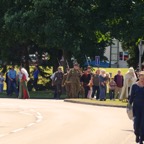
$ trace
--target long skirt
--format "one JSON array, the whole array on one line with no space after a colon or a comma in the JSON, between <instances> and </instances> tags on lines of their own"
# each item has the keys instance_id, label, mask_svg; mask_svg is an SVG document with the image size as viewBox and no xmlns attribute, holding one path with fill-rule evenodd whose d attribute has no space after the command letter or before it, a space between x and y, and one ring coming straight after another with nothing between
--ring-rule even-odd
<instances>
[{"instance_id":1,"label":"long skirt","mask_svg":"<svg viewBox=\"0 0 144 144\"><path fill-rule=\"evenodd\" d=\"M17 98L24 99L29 99L30 97L28 90L27 85L25 81L24 81L20 83L19 86L19 97Z\"/></svg>"}]
</instances>

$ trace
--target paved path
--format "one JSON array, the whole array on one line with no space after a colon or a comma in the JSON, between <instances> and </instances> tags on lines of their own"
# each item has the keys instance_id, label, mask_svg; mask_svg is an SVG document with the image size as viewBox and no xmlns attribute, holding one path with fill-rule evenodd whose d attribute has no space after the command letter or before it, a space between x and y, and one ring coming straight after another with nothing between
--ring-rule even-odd
<instances>
[{"instance_id":1,"label":"paved path","mask_svg":"<svg viewBox=\"0 0 144 144\"><path fill-rule=\"evenodd\" d=\"M129 120L127 116L124 108L118 108L102 107L69 103L57 100L35 100L29 99L31 100L9 99L0 99L0 144L134 144L134 137L132 125L132 121Z\"/></svg>"}]
</instances>

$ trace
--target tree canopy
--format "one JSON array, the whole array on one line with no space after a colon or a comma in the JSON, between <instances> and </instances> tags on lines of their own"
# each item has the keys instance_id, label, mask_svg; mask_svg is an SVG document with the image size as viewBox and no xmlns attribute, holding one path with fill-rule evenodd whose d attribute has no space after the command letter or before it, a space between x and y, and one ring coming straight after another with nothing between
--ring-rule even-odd
<instances>
[{"instance_id":1,"label":"tree canopy","mask_svg":"<svg viewBox=\"0 0 144 144\"><path fill-rule=\"evenodd\" d=\"M2 60L9 62L21 63L24 61L28 64L29 58L29 54L32 53L38 52L41 59L43 53L48 51L49 60L45 65L58 65L58 61L63 56L70 62L71 57L73 54L80 63L84 63L86 54L92 58L96 55L100 55L102 60L106 59L103 55L105 50L105 47L111 44L113 38L120 40L123 44L125 50L128 50L134 62L129 65L136 66L138 61L134 61L134 58L137 57L138 52L135 53L139 39L143 39L144 35L143 29L144 15L144 0L106 0L108 1L100 0L62 0L64 1L56 0L11 0L2 0L0 5L1 9L0 20L0 38L1 56Z\"/></svg>"}]
</instances>

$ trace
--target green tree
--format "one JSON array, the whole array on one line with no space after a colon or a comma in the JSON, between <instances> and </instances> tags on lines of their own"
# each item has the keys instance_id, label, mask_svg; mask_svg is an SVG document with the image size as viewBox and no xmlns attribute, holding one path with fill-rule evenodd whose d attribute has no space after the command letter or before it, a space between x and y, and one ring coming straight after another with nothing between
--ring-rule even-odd
<instances>
[{"instance_id":1,"label":"green tree","mask_svg":"<svg viewBox=\"0 0 144 144\"><path fill-rule=\"evenodd\" d=\"M104 52L104 47L110 43L110 35L107 28L103 22L99 18L99 13L102 11L96 11L98 8L98 3L92 0L88 1L81 0L77 2L64 0L65 1L54 0L56 1L44 0L28 0L24 1L14 1L13 5L5 14L4 21L5 19L5 26L7 31L10 36L9 42L8 42L10 46L21 45L26 46L26 50L29 46L31 42L32 42L38 45L38 49L45 49L45 51L52 49L58 50L63 52L57 57L60 58L63 54L66 59L70 60L71 55L76 55L77 59L84 61L84 59L79 57L80 53L84 57L85 53L92 57L99 54L103 58L102 56ZM56 55L51 55L52 58ZM20 46L19 51L22 50Z\"/></svg>"}]
</instances>

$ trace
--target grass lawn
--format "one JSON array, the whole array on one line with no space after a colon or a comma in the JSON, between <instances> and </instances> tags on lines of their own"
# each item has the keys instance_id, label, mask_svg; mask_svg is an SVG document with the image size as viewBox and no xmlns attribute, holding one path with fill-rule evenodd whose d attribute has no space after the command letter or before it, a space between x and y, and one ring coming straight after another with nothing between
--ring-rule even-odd
<instances>
[{"instance_id":1,"label":"grass lawn","mask_svg":"<svg viewBox=\"0 0 144 144\"><path fill-rule=\"evenodd\" d=\"M124 75L125 75L128 70L128 68L99 68L99 69L103 69L107 72L111 73L113 78L117 73L118 70L120 69L121 70L121 74ZM96 69L97 70L97 68L96 68L95 67L93 73Z\"/></svg>"}]
</instances>

